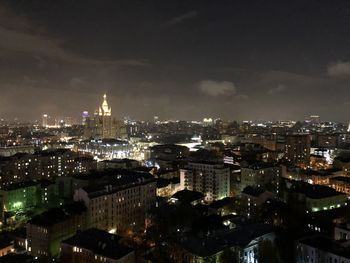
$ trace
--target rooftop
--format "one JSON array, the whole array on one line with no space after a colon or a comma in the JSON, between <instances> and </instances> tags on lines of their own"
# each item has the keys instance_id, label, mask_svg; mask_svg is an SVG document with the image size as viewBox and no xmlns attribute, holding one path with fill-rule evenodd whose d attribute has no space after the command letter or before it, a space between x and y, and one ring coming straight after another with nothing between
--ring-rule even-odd
<instances>
[{"instance_id":1,"label":"rooftop","mask_svg":"<svg viewBox=\"0 0 350 263\"><path fill-rule=\"evenodd\" d=\"M293 185L290 189L291 192L294 192L303 194L309 198L314 199L320 199L325 198L342 195L346 195L344 193L338 192L335 190L333 188L321 185L313 185L305 182L299 181L293 181Z\"/></svg>"},{"instance_id":2,"label":"rooftop","mask_svg":"<svg viewBox=\"0 0 350 263\"><path fill-rule=\"evenodd\" d=\"M172 197L177 199L182 203L191 203L191 202L199 200L204 198L204 194L200 192L188 190L183 190L175 193Z\"/></svg>"},{"instance_id":3,"label":"rooftop","mask_svg":"<svg viewBox=\"0 0 350 263\"><path fill-rule=\"evenodd\" d=\"M119 259L133 252L134 250L120 243L121 237L117 235L93 228L82 232L78 233L74 236L66 240L62 241L63 244L67 244L73 246L86 249L91 251L95 254L112 259Z\"/></svg>"},{"instance_id":4,"label":"rooftop","mask_svg":"<svg viewBox=\"0 0 350 263\"><path fill-rule=\"evenodd\" d=\"M196 235L188 233L183 237L179 239L179 243L187 250L194 254L202 257L206 257L214 254L218 252L223 250L228 247L237 246L244 248L254 239L259 237L273 232L271 226L263 224L246 224L235 229L228 231L223 232L221 231L211 236L207 237L203 237Z\"/></svg>"},{"instance_id":5,"label":"rooftop","mask_svg":"<svg viewBox=\"0 0 350 263\"><path fill-rule=\"evenodd\" d=\"M242 169L249 169L258 170L263 169L276 167L276 164L268 162L255 162L250 164L246 167L242 167Z\"/></svg>"},{"instance_id":6,"label":"rooftop","mask_svg":"<svg viewBox=\"0 0 350 263\"><path fill-rule=\"evenodd\" d=\"M330 177L330 181L340 181L346 183L350 183L350 177L342 176L339 176L331 178Z\"/></svg>"},{"instance_id":7,"label":"rooftop","mask_svg":"<svg viewBox=\"0 0 350 263\"><path fill-rule=\"evenodd\" d=\"M61 222L69 219L76 215L80 214L87 210L83 203L75 202L70 204L69 204L61 208L53 208L46 211L41 214L34 217L30 220L28 222L29 224L41 226L50 226Z\"/></svg>"},{"instance_id":8,"label":"rooftop","mask_svg":"<svg viewBox=\"0 0 350 263\"><path fill-rule=\"evenodd\" d=\"M258 197L266 191L262 188L260 187L256 187L248 186L244 188L242 192L244 194L256 197Z\"/></svg>"},{"instance_id":9,"label":"rooftop","mask_svg":"<svg viewBox=\"0 0 350 263\"><path fill-rule=\"evenodd\" d=\"M102 173L98 173L98 181L95 177L90 178L95 182L87 186L82 189L87 192L90 197L95 197L105 195L108 188L108 192L116 192L121 190L139 185L147 184L151 182L155 182L155 178L149 173L129 170L119 169L113 170L108 170Z\"/></svg>"}]
</instances>

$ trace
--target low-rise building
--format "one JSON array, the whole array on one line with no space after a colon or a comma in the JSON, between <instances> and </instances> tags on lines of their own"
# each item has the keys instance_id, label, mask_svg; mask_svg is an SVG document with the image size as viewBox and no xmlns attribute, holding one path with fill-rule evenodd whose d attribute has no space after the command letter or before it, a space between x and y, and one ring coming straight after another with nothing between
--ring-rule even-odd
<instances>
[{"instance_id":1,"label":"low-rise building","mask_svg":"<svg viewBox=\"0 0 350 263\"><path fill-rule=\"evenodd\" d=\"M185 262L189 263L206 262L222 262L222 258L226 250L236 258L231 260L235 262L250 263L257 262L257 251L259 242L265 240L274 241L275 236L270 225L258 224L249 224L241 226L236 226L235 228L224 231L218 231L202 236L191 234L187 234L177 239L177 241L172 248L171 257L175 262Z\"/></svg>"},{"instance_id":2,"label":"low-rise building","mask_svg":"<svg viewBox=\"0 0 350 263\"><path fill-rule=\"evenodd\" d=\"M242 208L246 211L248 217L249 217L262 205L268 200L274 198L274 194L270 192L266 191L263 188L259 187L255 187L249 186L244 189L243 190L241 194L241 204Z\"/></svg>"},{"instance_id":3,"label":"low-rise building","mask_svg":"<svg viewBox=\"0 0 350 263\"><path fill-rule=\"evenodd\" d=\"M114 231L118 233L143 228L145 223L145 217L146 211L155 206L156 200L156 182L154 178L151 174L124 170L116 171L113 176L109 176L85 187L76 190L74 196L74 200L84 202L88 209L88 216L91 226L103 230L110 231Z\"/></svg>"},{"instance_id":4,"label":"low-rise building","mask_svg":"<svg viewBox=\"0 0 350 263\"><path fill-rule=\"evenodd\" d=\"M2 257L11 253L14 253L15 250L13 241L7 240L1 240L0 243L0 257Z\"/></svg>"},{"instance_id":5,"label":"low-rise building","mask_svg":"<svg viewBox=\"0 0 350 263\"><path fill-rule=\"evenodd\" d=\"M344 193L350 196L350 177L341 176L337 176L337 177L330 178L329 182L329 186L335 189L336 191Z\"/></svg>"},{"instance_id":6,"label":"low-rise building","mask_svg":"<svg viewBox=\"0 0 350 263\"><path fill-rule=\"evenodd\" d=\"M241 177L240 186L241 190L245 189L248 186L253 186L262 187L276 193L280 192L279 191L279 180L282 175L282 167L271 163L257 162L241 168Z\"/></svg>"},{"instance_id":7,"label":"low-rise building","mask_svg":"<svg viewBox=\"0 0 350 263\"><path fill-rule=\"evenodd\" d=\"M295 263L307 263L312 262L317 263L326 262L350 263L350 255L349 251L332 240L328 238L321 236L310 237L304 238L298 241L296 247L296 256Z\"/></svg>"},{"instance_id":8,"label":"low-rise building","mask_svg":"<svg viewBox=\"0 0 350 263\"><path fill-rule=\"evenodd\" d=\"M140 162L136 160L124 158L125 159L119 159L105 160L98 163L98 168L99 170L112 169L132 169L136 168L140 166Z\"/></svg>"},{"instance_id":9,"label":"low-rise building","mask_svg":"<svg viewBox=\"0 0 350 263\"><path fill-rule=\"evenodd\" d=\"M88 228L86 209L85 205L81 203L73 203L61 208L53 208L29 220L27 224L27 249L29 254L47 259L57 256L59 254L61 241L74 235L79 230L83 230Z\"/></svg>"},{"instance_id":10,"label":"low-rise building","mask_svg":"<svg viewBox=\"0 0 350 263\"><path fill-rule=\"evenodd\" d=\"M285 201L299 209L303 209L307 212L315 212L327 210L334 209L342 207L347 206L347 195L343 193L337 191L330 187L318 185L313 185L305 182L299 181L291 181L287 183L288 188L284 195Z\"/></svg>"},{"instance_id":11,"label":"low-rise building","mask_svg":"<svg viewBox=\"0 0 350 263\"><path fill-rule=\"evenodd\" d=\"M135 263L135 253L133 249L123 244L122 243L122 237L117 235L93 228L78 233L69 239L62 241L61 246L61 258L62 262L73 262L77 263L94 262L123 263Z\"/></svg>"}]
</instances>

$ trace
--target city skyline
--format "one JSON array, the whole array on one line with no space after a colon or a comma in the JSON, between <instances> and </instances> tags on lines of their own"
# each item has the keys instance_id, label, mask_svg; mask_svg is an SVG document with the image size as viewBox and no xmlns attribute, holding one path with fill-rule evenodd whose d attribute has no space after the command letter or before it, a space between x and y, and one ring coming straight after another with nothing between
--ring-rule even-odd
<instances>
[{"instance_id":1,"label":"city skyline","mask_svg":"<svg viewBox=\"0 0 350 263\"><path fill-rule=\"evenodd\" d=\"M347 26L350 7L348 1L338 1L336 5L326 1L294 1L287 5L278 1L271 1L267 3L222 1L215 3L208 1L176 1L165 3L161 1L107 1L103 4L96 1L65 1L51 5L44 1L38 1L34 4L22 1L5 1L0 2L0 37L7 40L0 43L0 88L2 92L0 100L0 117L38 120L43 113L54 115L71 116L88 108L94 108L99 95L107 92L116 117L131 116L136 119L151 119L155 114L163 119L201 119L207 116L220 117L224 119L291 119L302 120L306 116L317 114L325 120L348 122L350 71Z\"/></svg>"}]
</instances>

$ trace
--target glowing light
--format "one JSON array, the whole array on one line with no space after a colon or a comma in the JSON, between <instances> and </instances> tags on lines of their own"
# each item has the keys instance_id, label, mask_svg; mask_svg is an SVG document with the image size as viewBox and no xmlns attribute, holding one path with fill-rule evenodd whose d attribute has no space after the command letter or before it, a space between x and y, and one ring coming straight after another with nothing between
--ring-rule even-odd
<instances>
[{"instance_id":1,"label":"glowing light","mask_svg":"<svg viewBox=\"0 0 350 263\"><path fill-rule=\"evenodd\" d=\"M16 202L13 204L13 208L18 209L22 207L23 205L23 203L21 202Z\"/></svg>"}]
</instances>

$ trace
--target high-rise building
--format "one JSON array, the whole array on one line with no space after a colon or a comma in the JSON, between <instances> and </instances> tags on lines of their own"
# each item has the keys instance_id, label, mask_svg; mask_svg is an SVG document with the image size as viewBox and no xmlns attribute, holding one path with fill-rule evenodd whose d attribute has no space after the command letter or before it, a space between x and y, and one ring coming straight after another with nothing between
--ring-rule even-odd
<instances>
[{"instance_id":1,"label":"high-rise building","mask_svg":"<svg viewBox=\"0 0 350 263\"><path fill-rule=\"evenodd\" d=\"M82 116L82 125L85 125L87 121L87 120L90 116L88 111L83 111Z\"/></svg>"},{"instance_id":2,"label":"high-rise building","mask_svg":"<svg viewBox=\"0 0 350 263\"><path fill-rule=\"evenodd\" d=\"M104 93L102 105L95 112L94 117L85 116L83 115L86 124L85 127L85 137L89 137L101 139L119 138L123 138L126 132L123 125L122 121L119 121L112 117L112 110L107 101L107 95Z\"/></svg>"},{"instance_id":3,"label":"high-rise building","mask_svg":"<svg viewBox=\"0 0 350 263\"><path fill-rule=\"evenodd\" d=\"M47 114L43 114L42 119L42 125L43 127L47 127L48 125L48 115Z\"/></svg>"},{"instance_id":4,"label":"high-rise building","mask_svg":"<svg viewBox=\"0 0 350 263\"><path fill-rule=\"evenodd\" d=\"M295 134L291 135L287 135L286 137L286 141L284 155L285 160L298 166L304 167L308 167L310 164L310 136L307 134Z\"/></svg>"},{"instance_id":5,"label":"high-rise building","mask_svg":"<svg viewBox=\"0 0 350 263\"><path fill-rule=\"evenodd\" d=\"M187 169L180 170L180 188L185 189L201 192L205 195L205 200L208 201L218 200L229 196L230 190L230 172L229 168L225 167L224 164L208 162L190 162Z\"/></svg>"}]
</instances>

